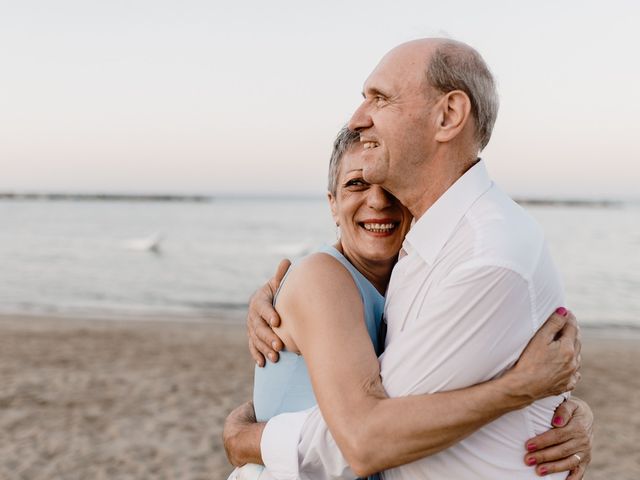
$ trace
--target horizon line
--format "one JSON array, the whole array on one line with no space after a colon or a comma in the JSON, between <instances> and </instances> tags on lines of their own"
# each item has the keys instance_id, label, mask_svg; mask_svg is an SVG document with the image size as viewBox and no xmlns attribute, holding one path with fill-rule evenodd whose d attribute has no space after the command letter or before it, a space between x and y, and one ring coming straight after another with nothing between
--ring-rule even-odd
<instances>
[{"instance_id":1,"label":"horizon line","mask_svg":"<svg viewBox=\"0 0 640 480\"><path fill-rule=\"evenodd\" d=\"M152 193L78 192L5 192L0 191L0 200L14 201L18 200L47 201L132 201L165 202L206 203L218 200L230 200L277 199L314 200L322 198L324 195L295 193L286 194L278 193L250 193L194 194ZM623 205L640 203L640 199L587 198L574 196L570 197L540 196L513 196L514 201L520 204L539 206L553 205L558 206L589 206L614 207Z\"/></svg>"}]
</instances>

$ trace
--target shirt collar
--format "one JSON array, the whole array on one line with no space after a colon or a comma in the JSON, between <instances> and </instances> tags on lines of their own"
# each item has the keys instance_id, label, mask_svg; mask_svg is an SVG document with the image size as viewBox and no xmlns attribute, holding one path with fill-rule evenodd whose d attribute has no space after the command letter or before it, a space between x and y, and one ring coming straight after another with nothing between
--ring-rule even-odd
<instances>
[{"instance_id":1,"label":"shirt collar","mask_svg":"<svg viewBox=\"0 0 640 480\"><path fill-rule=\"evenodd\" d=\"M451 236L454 230L471 206L481 196L492 186L492 182L488 175L484 162L480 160L455 182L415 223L406 236L404 246L405 250L410 253L415 250L428 264L432 264L439 253Z\"/></svg>"}]
</instances>

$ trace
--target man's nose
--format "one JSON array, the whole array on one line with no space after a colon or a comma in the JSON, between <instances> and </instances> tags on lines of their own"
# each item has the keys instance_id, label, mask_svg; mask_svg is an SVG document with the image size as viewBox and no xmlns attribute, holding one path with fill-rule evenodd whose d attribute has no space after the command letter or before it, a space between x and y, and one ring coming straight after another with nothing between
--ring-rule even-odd
<instances>
[{"instance_id":1,"label":"man's nose","mask_svg":"<svg viewBox=\"0 0 640 480\"><path fill-rule=\"evenodd\" d=\"M365 99L360 105L356 111L353 114L348 124L348 129L355 132L371 127L373 123L368 111L368 105Z\"/></svg>"},{"instance_id":2,"label":"man's nose","mask_svg":"<svg viewBox=\"0 0 640 480\"><path fill-rule=\"evenodd\" d=\"M369 190L368 201L368 206L377 210L381 210L389 207L392 203L391 197L389 193L380 186L376 185L372 185Z\"/></svg>"}]
</instances>

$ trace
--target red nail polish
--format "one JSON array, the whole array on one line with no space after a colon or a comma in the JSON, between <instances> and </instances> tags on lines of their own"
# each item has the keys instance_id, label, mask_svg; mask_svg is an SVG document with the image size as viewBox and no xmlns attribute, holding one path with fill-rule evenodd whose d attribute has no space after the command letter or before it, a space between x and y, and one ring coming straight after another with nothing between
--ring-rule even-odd
<instances>
[{"instance_id":1,"label":"red nail polish","mask_svg":"<svg viewBox=\"0 0 640 480\"><path fill-rule=\"evenodd\" d=\"M535 458L534 457L530 457L532 458L527 459L527 465L532 466L536 464L537 463Z\"/></svg>"},{"instance_id":2,"label":"red nail polish","mask_svg":"<svg viewBox=\"0 0 640 480\"><path fill-rule=\"evenodd\" d=\"M537 449L536 445L534 443L531 443L527 444L527 450L530 452L536 451Z\"/></svg>"},{"instance_id":3,"label":"red nail polish","mask_svg":"<svg viewBox=\"0 0 640 480\"><path fill-rule=\"evenodd\" d=\"M558 426L563 424L563 418L560 416L558 416L553 419L553 424Z\"/></svg>"},{"instance_id":4,"label":"red nail polish","mask_svg":"<svg viewBox=\"0 0 640 480\"><path fill-rule=\"evenodd\" d=\"M562 316L567 316L568 311L567 310L567 309L563 307L560 307L556 309L556 313Z\"/></svg>"},{"instance_id":5,"label":"red nail polish","mask_svg":"<svg viewBox=\"0 0 640 480\"><path fill-rule=\"evenodd\" d=\"M540 468L539 473L542 475L547 475L548 471L549 470L545 467L541 467L543 468Z\"/></svg>"}]
</instances>

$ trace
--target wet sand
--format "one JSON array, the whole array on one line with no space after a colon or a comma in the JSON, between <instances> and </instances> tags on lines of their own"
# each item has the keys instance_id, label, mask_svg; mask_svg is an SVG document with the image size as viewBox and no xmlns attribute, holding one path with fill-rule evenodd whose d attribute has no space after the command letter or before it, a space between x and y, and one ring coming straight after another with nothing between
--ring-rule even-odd
<instances>
[{"instance_id":1,"label":"wet sand","mask_svg":"<svg viewBox=\"0 0 640 480\"><path fill-rule=\"evenodd\" d=\"M221 443L221 431L225 416L234 407L250 398L253 364L246 350L243 327L231 323L205 322L88 320L35 317L0 316L0 479L225 479L230 470ZM640 340L621 335L617 338L599 338L600 334L585 332L583 352L583 381L576 393L591 404L597 418L594 457L587 478L593 480L640 479Z\"/></svg>"}]
</instances>

